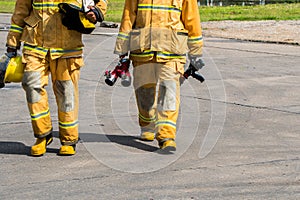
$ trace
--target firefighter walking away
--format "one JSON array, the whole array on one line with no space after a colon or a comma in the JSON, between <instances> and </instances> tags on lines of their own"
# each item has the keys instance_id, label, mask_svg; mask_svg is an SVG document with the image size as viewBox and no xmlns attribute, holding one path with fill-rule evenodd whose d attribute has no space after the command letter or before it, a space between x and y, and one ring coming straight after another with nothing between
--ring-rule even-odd
<instances>
[{"instance_id":1,"label":"firefighter walking away","mask_svg":"<svg viewBox=\"0 0 300 200\"><path fill-rule=\"evenodd\" d=\"M189 60L196 70L201 69L204 65L202 58L202 53L203 41L197 0L125 0L123 15L115 46L114 53L122 57L126 57L129 53L129 57L133 65L133 82L138 110L138 117L141 130L140 135L140 139L148 141L157 140L160 148L165 152L176 151L176 129L178 114L180 103L180 79L184 74L184 65L188 56Z\"/></svg>"},{"instance_id":2,"label":"firefighter walking away","mask_svg":"<svg viewBox=\"0 0 300 200\"><path fill-rule=\"evenodd\" d=\"M90 0L88 5L82 5L79 1L49 0L45 1L35 0L17 0L14 12L11 19L11 24L6 43L7 53L11 55L16 55L22 44L22 61L24 65L24 72L22 76L22 86L25 92L34 136L36 140L35 144L31 147L31 156L41 156L46 152L46 148L53 140L51 119L47 92L45 88L48 84L48 77L50 73L58 110L58 115L59 137L61 144L58 155L74 155L76 152L75 148L78 141L78 85L80 69L84 65L82 56L83 52L82 33L90 33L97 22L101 22L106 12L107 4L107 0Z\"/></svg>"}]
</instances>

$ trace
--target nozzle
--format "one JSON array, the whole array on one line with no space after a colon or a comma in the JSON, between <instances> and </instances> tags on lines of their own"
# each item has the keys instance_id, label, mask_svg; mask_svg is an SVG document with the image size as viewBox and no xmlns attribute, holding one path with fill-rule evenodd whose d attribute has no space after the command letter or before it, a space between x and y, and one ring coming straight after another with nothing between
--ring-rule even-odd
<instances>
[{"instance_id":1,"label":"nozzle","mask_svg":"<svg viewBox=\"0 0 300 200\"><path fill-rule=\"evenodd\" d=\"M113 86L115 84L116 80L115 78L106 78L105 81L106 84L110 86Z\"/></svg>"},{"instance_id":2,"label":"nozzle","mask_svg":"<svg viewBox=\"0 0 300 200\"><path fill-rule=\"evenodd\" d=\"M129 71L127 71L127 72L123 74L121 78L121 82L122 86L127 87L129 87L131 84L131 77Z\"/></svg>"},{"instance_id":3,"label":"nozzle","mask_svg":"<svg viewBox=\"0 0 300 200\"><path fill-rule=\"evenodd\" d=\"M112 86L114 85L118 77L114 74L113 75L110 71L106 71L104 75L106 77L105 82L107 85Z\"/></svg>"},{"instance_id":4,"label":"nozzle","mask_svg":"<svg viewBox=\"0 0 300 200\"><path fill-rule=\"evenodd\" d=\"M200 82L204 82L205 80L205 79L202 75L197 72L198 70L195 68L190 64L190 65L186 71L185 71L183 75L187 80L189 76L191 76L196 79L200 81Z\"/></svg>"}]
</instances>

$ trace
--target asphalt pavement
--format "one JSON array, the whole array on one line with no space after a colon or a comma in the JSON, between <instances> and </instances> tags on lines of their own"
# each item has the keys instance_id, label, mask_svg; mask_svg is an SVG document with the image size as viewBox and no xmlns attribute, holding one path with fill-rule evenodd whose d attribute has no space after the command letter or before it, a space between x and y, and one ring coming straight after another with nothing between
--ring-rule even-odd
<instances>
[{"instance_id":1,"label":"asphalt pavement","mask_svg":"<svg viewBox=\"0 0 300 200\"><path fill-rule=\"evenodd\" d=\"M118 29L97 27L93 34L84 36L85 49L84 54L85 66L81 69L79 125L81 139L77 146L77 154L70 157L63 157L56 155L60 146L58 134L56 105L50 83L47 87L55 138L43 157L30 157L30 147L34 142L24 91L19 83L10 83L0 90L1 111L0 120L0 199L98 199L127 200L228 199L283 199L300 199L300 67L300 47L296 45L274 44L208 37L204 38L205 45L203 58L206 65L200 72L206 79L203 84L192 78L187 79L181 87L181 107L178 122L176 142L178 146L176 153L166 155L159 152L157 141L147 142L138 140L137 110L132 86L123 88L119 79L113 87L105 84L103 75L106 69L113 69L118 57L112 53ZM0 52L4 53L7 31L3 27L0 32ZM9 24L9 15L0 15L1 24Z\"/></svg>"}]
</instances>

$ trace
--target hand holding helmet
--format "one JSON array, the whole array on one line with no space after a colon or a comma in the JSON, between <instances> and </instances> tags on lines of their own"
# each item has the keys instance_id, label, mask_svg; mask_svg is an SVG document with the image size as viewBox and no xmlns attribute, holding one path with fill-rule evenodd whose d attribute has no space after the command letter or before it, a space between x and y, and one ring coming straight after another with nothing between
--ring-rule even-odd
<instances>
[{"instance_id":1,"label":"hand holding helmet","mask_svg":"<svg viewBox=\"0 0 300 200\"><path fill-rule=\"evenodd\" d=\"M17 54L17 49L9 48L8 46L7 51L7 53L6 53L0 57L0 88L3 88L5 85L5 83L14 82L21 82L23 76L24 70L24 65L22 62L22 56Z\"/></svg>"},{"instance_id":2,"label":"hand holding helmet","mask_svg":"<svg viewBox=\"0 0 300 200\"><path fill-rule=\"evenodd\" d=\"M12 58L17 56L17 49L15 48L7 47L7 54L6 52L7 57Z\"/></svg>"}]
</instances>

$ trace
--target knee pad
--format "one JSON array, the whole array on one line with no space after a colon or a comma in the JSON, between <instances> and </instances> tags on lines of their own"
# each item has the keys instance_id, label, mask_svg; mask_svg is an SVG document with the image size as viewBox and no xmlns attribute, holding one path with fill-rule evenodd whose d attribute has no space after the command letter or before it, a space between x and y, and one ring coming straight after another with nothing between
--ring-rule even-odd
<instances>
[{"instance_id":1,"label":"knee pad","mask_svg":"<svg viewBox=\"0 0 300 200\"><path fill-rule=\"evenodd\" d=\"M139 87L136 91L136 95L138 99L137 101L139 106L140 107L144 110L148 111L152 109L155 99L155 86L153 87Z\"/></svg>"},{"instance_id":2,"label":"knee pad","mask_svg":"<svg viewBox=\"0 0 300 200\"><path fill-rule=\"evenodd\" d=\"M24 89L26 93L27 102L30 103L34 103L38 102L41 98L41 93L40 95L42 85L41 84L41 77L40 72L24 72L23 78L22 81L22 86Z\"/></svg>"},{"instance_id":3,"label":"knee pad","mask_svg":"<svg viewBox=\"0 0 300 200\"><path fill-rule=\"evenodd\" d=\"M74 92L74 88L73 83L71 80L63 81L57 81L59 80L55 81L55 92L58 104L58 107L60 111L65 112L69 112L73 110L74 110L75 99Z\"/></svg>"},{"instance_id":4,"label":"knee pad","mask_svg":"<svg viewBox=\"0 0 300 200\"><path fill-rule=\"evenodd\" d=\"M176 109L177 94L176 93L177 90L176 85L176 81L174 80L164 80L160 82L159 87L158 107L158 110L165 111L175 111Z\"/></svg>"}]
</instances>

